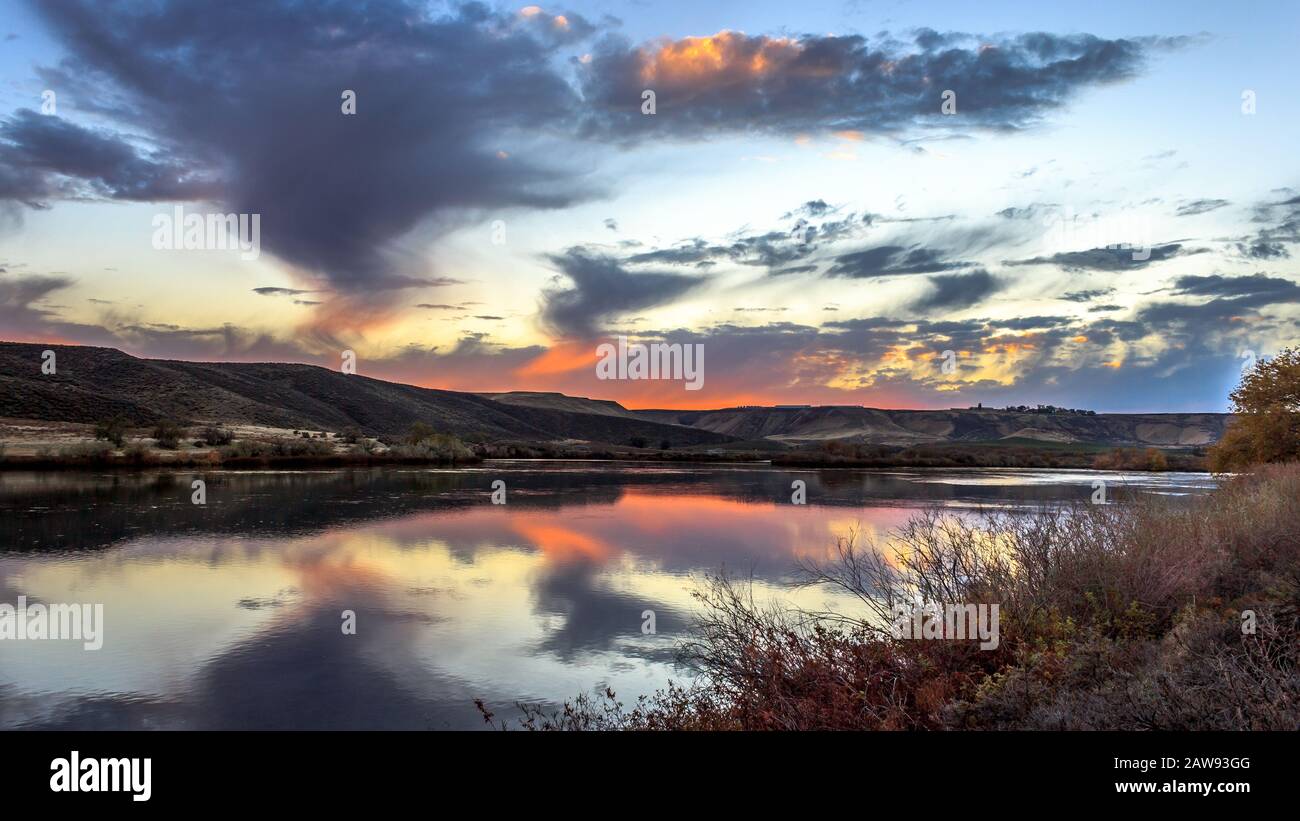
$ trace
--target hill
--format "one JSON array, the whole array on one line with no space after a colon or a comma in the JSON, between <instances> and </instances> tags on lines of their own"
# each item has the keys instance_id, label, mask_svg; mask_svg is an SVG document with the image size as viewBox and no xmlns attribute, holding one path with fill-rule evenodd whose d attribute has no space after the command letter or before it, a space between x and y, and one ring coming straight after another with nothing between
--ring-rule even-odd
<instances>
[{"instance_id":1,"label":"hill","mask_svg":"<svg viewBox=\"0 0 1300 821\"><path fill-rule=\"evenodd\" d=\"M110 348L0 342L0 417L91 423L122 413L134 424L148 424L161 419L336 431L354 427L371 436L397 436L417 420L470 441L582 441L621 444L639 438L655 444L668 440L673 447L722 444L734 440L730 435L660 421L504 403L477 394L415 387L300 364L191 362L141 359ZM41 374L41 351L56 351L56 374Z\"/></svg>"},{"instance_id":2,"label":"hill","mask_svg":"<svg viewBox=\"0 0 1300 821\"><path fill-rule=\"evenodd\" d=\"M918 444L928 442L987 442L1013 439L1063 443L1093 443L1185 447L1207 445L1219 439L1230 415L1209 413L1169 414L1042 414L987 410L955 410L941 411L885 410L844 406L797 409L737 409L701 412L652 411L639 413L640 417L673 424L684 424L745 439L768 438L792 444L806 444L835 439L868 444Z\"/></svg>"},{"instance_id":3,"label":"hill","mask_svg":"<svg viewBox=\"0 0 1300 821\"><path fill-rule=\"evenodd\" d=\"M1211 444L1221 438L1230 413L1157 413L1139 414L1025 413L986 409L962 410L890 410L848 406L819 406L803 408L751 407L710 410L627 410L616 404L567 397L566 407L576 410L591 402L589 413L605 413L594 405L612 405L635 418L703 429L750 442L762 440L801 448L832 440L855 444L916 445L931 443L966 443L989 442L1062 444L1079 443L1132 446L1197 447ZM520 393L510 397L514 404L533 404L532 395Z\"/></svg>"},{"instance_id":4,"label":"hill","mask_svg":"<svg viewBox=\"0 0 1300 821\"><path fill-rule=\"evenodd\" d=\"M511 391L513 392L478 394L500 403L525 407L572 411L572 412L633 418L638 418L637 412L628 410L613 400L597 400L584 397L575 397L556 392Z\"/></svg>"},{"instance_id":5,"label":"hill","mask_svg":"<svg viewBox=\"0 0 1300 821\"><path fill-rule=\"evenodd\" d=\"M339 431L353 427L370 436L398 436L418 420L472 442L586 442L624 445L640 440L653 448L666 440L674 448L695 446L761 449L810 448L829 442L857 445L911 446L982 443L1193 448L1219 440L1231 415L1219 413L1163 413L1129 414L1034 413L981 409L953 410L886 410L855 406L749 407L708 410L630 410L616 402L544 392L473 393L421 388L301 364L192 362L142 359L108 348L0 342L0 417L89 424L121 413L137 425L161 419ZM47 348L57 352L57 373L41 374L41 352Z\"/></svg>"}]
</instances>

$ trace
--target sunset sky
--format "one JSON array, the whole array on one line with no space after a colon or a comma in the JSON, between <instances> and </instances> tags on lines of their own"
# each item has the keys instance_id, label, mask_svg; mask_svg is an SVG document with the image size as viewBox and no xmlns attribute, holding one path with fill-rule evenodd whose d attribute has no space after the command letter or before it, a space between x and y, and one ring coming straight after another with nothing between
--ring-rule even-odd
<instances>
[{"instance_id":1,"label":"sunset sky","mask_svg":"<svg viewBox=\"0 0 1300 821\"><path fill-rule=\"evenodd\" d=\"M1046 403L1108 411L1222 411L1243 363L1300 342L1300 113L1290 89L1300 72L1298 4L1197 2L575 2L554 6L418 3L0 2L0 339L114 346L137 356L228 361L300 361L338 368L343 350L355 350L361 375L463 391L546 390L617 400L632 408L794 403L923 408ZM673 381L598 381L595 346L615 335L704 345L704 384L698 392ZM232 250L155 250L154 218L185 211L260 214L261 257L248 261ZM356 91L356 114L340 111L343 91ZM655 91L655 113L643 114L643 91ZM956 372L940 368L944 350L956 353Z\"/></svg>"}]
</instances>

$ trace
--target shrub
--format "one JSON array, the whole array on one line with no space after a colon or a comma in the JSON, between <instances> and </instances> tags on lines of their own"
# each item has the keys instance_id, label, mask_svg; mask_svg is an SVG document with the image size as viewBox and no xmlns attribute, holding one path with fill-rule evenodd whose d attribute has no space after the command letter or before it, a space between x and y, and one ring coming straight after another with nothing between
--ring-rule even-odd
<instances>
[{"instance_id":1,"label":"shrub","mask_svg":"<svg viewBox=\"0 0 1300 821\"><path fill-rule=\"evenodd\" d=\"M390 449L390 455L402 459L417 459L435 461L455 461L473 458L474 452L456 437L448 434L431 434L422 440L420 444L410 444L398 445Z\"/></svg>"},{"instance_id":2,"label":"shrub","mask_svg":"<svg viewBox=\"0 0 1300 821\"><path fill-rule=\"evenodd\" d=\"M421 421L417 421L411 425L405 437L404 441L410 445L419 445L434 435L434 429L429 425Z\"/></svg>"},{"instance_id":3,"label":"shrub","mask_svg":"<svg viewBox=\"0 0 1300 821\"><path fill-rule=\"evenodd\" d=\"M107 442L95 441L93 442L80 442L63 448L58 455L60 459L74 461L85 461L97 463L109 461L113 451L112 445Z\"/></svg>"},{"instance_id":4,"label":"shrub","mask_svg":"<svg viewBox=\"0 0 1300 821\"><path fill-rule=\"evenodd\" d=\"M289 440L276 442L272 447L272 455L283 457L308 457L332 455L334 451L333 446L327 442L307 438L309 439Z\"/></svg>"},{"instance_id":5,"label":"shrub","mask_svg":"<svg viewBox=\"0 0 1300 821\"><path fill-rule=\"evenodd\" d=\"M122 447L128 425L128 421L124 415L118 414L111 418L96 423L94 435L96 440L104 440L110 442L116 447Z\"/></svg>"},{"instance_id":6,"label":"shrub","mask_svg":"<svg viewBox=\"0 0 1300 821\"><path fill-rule=\"evenodd\" d=\"M124 448L124 458L133 463L140 464L148 461L149 451L147 444L139 440L134 440Z\"/></svg>"},{"instance_id":7,"label":"shrub","mask_svg":"<svg viewBox=\"0 0 1300 821\"><path fill-rule=\"evenodd\" d=\"M235 459L244 458L257 458L269 456L274 454L274 446L270 443L259 440L241 439L221 448L220 452L222 457Z\"/></svg>"},{"instance_id":8,"label":"shrub","mask_svg":"<svg viewBox=\"0 0 1300 821\"><path fill-rule=\"evenodd\" d=\"M230 430L217 426L209 426L203 428L201 432L202 441L210 446L221 446L229 444L233 441L234 436Z\"/></svg>"},{"instance_id":9,"label":"shrub","mask_svg":"<svg viewBox=\"0 0 1300 821\"><path fill-rule=\"evenodd\" d=\"M1147 448L1144 452L1136 449L1117 448L1111 452L1100 454L1094 458L1092 464L1095 469L1104 470L1129 470L1164 471L1169 469L1169 462L1164 452L1156 448Z\"/></svg>"},{"instance_id":10,"label":"shrub","mask_svg":"<svg viewBox=\"0 0 1300 821\"><path fill-rule=\"evenodd\" d=\"M164 420L157 423L152 432L152 436L155 440L158 447L163 449L174 450L179 446L180 440L185 434L185 430L176 422L168 420Z\"/></svg>"}]
</instances>

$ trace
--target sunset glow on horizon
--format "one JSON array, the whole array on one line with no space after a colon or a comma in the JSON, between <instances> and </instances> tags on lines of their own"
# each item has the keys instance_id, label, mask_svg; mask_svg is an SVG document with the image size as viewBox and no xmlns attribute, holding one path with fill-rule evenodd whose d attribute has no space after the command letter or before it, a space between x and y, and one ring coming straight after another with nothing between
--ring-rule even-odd
<instances>
[{"instance_id":1,"label":"sunset glow on horizon","mask_svg":"<svg viewBox=\"0 0 1300 821\"><path fill-rule=\"evenodd\" d=\"M1227 10L1185 9L1175 16L1107 1L1085 10L1009 3L889 11L835 2L802 3L797 30L773 8L629 7L617 21L598 4L461 6L390 4L369 16L340 6L317 14L291 37L266 14L214 10L210 26L239 35L220 43L185 25L183 5L95 8L75 3L31 8L3 0L10 29L0 37L0 340L115 347L138 357L205 361L302 362L337 370L344 350L356 353L358 374L431 388L484 392L545 391L616 401L629 408L697 409L783 404L918 408L1050 404L1107 411L1222 411L1244 361L1294 345L1300 325L1300 170L1289 142L1300 114L1285 102L1297 59L1290 41L1300 13L1287 3L1268 3L1248 20ZM597 345L620 335L636 342L702 346L705 373L698 391L677 380L600 380L595 373ZM156 247L155 223L175 211L211 218L260 216L259 250Z\"/></svg>"}]
</instances>

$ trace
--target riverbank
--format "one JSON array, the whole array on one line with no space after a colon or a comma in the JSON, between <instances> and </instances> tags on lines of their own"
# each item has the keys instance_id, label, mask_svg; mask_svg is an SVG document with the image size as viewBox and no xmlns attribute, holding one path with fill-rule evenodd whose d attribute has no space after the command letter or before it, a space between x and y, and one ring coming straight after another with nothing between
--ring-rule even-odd
<instances>
[{"instance_id":1,"label":"riverbank","mask_svg":"<svg viewBox=\"0 0 1300 821\"><path fill-rule=\"evenodd\" d=\"M413 437L382 440L351 432L293 430L259 426L174 426L170 429L97 430L96 425L0 419L0 470L178 467L207 469L265 467L477 464L486 459L609 460L674 463L769 462L774 466L806 469L827 468L893 469L920 468L1019 468L1136 471L1205 471L1205 455L1198 449L1116 448L1104 445L1023 440L968 443L934 443L910 446L866 445L830 441L815 449L794 449L773 441L742 442L727 446L655 447L645 443L623 445L573 440L554 442L467 442L430 430Z\"/></svg>"},{"instance_id":2,"label":"riverbank","mask_svg":"<svg viewBox=\"0 0 1300 821\"><path fill-rule=\"evenodd\" d=\"M430 457L352 454L345 453L313 456L274 455L241 457L222 457L219 453L170 455L163 453L151 453L140 457L111 453L82 457L61 455L47 458L35 457L6 457L0 460L0 471L115 469L129 470L167 468L216 470L227 469L310 467L328 468L341 467L373 467L389 465L441 465L448 466L478 464L483 460L476 457L455 459Z\"/></svg>"},{"instance_id":3,"label":"riverbank","mask_svg":"<svg viewBox=\"0 0 1300 821\"><path fill-rule=\"evenodd\" d=\"M143 429L23 420L5 420L0 426L0 470L23 470L185 468L190 469L371 466L390 464L421 464L448 465L480 463L482 457L455 438L431 434L404 442L384 442L352 432L343 434L333 432L284 429L261 426L183 426L168 424Z\"/></svg>"},{"instance_id":4,"label":"riverbank","mask_svg":"<svg viewBox=\"0 0 1300 821\"><path fill-rule=\"evenodd\" d=\"M1196 448L1174 449L1141 448L1100 444L1005 440L1000 442L940 443L910 446L866 445L829 443L816 450L797 450L772 456L772 465L807 468L828 467L869 468L938 468L961 467L1073 469L1132 471L1206 471L1207 461L1204 450Z\"/></svg>"},{"instance_id":5,"label":"riverbank","mask_svg":"<svg viewBox=\"0 0 1300 821\"><path fill-rule=\"evenodd\" d=\"M1154 495L1118 505L1053 506L1031 515L989 514L974 522L935 510L912 518L887 546L844 535L833 559L801 565L803 584L851 594L862 607L854 612L810 612L778 607L756 599L750 583L722 574L712 576L694 592L699 608L690 637L678 646L679 658L697 674L689 686L672 684L628 708L608 689L600 697L580 696L556 711L525 704L520 720L502 719L481 701L478 708L489 723L533 729L735 730L786 729L1294 730L1300 723L1300 580L1300 462L1237 476L1195 502ZM895 604L921 601L928 605L999 609L992 636L954 638L942 629L918 634L899 631Z\"/></svg>"}]
</instances>

